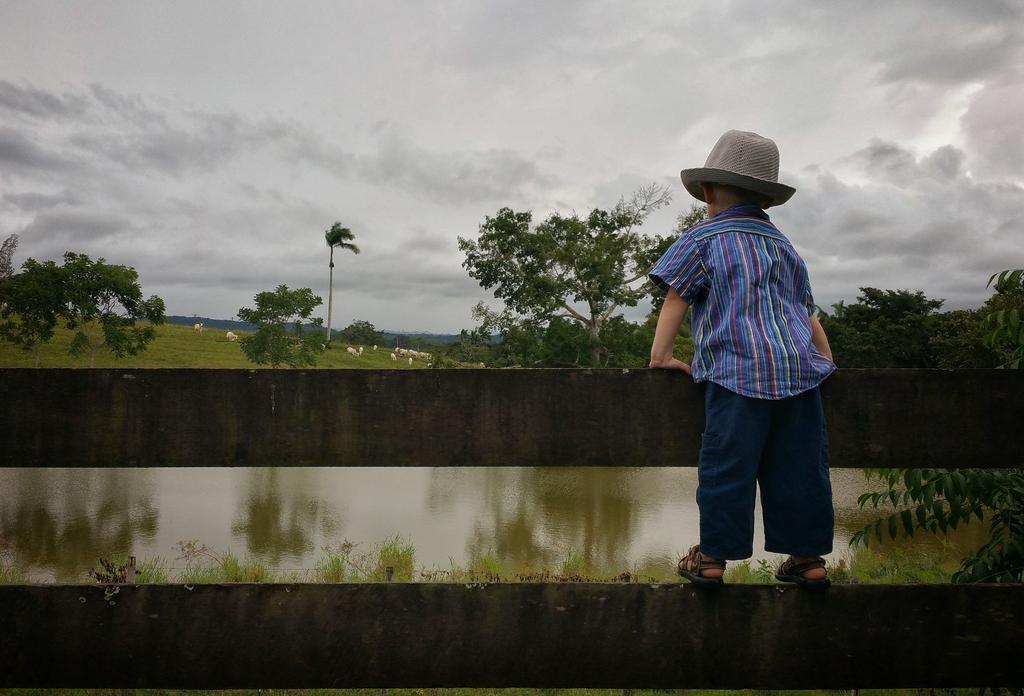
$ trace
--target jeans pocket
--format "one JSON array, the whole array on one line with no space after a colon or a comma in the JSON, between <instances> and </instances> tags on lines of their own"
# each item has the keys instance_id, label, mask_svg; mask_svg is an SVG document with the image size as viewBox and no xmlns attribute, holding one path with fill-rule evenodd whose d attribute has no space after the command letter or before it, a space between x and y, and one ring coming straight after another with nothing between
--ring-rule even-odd
<instances>
[{"instance_id":1,"label":"jeans pocket","mask_svg":"<svg viewBox=\"0 0 1024 696\"><path fill-rule=\"evenodd\" d=\"M718 463L719 454L721 450L720 436L716 433L711 431L706 431L700 435L700 445L698 463L699 476L704 477L710 476Z\"/></svg>"},{"instance_id":2,"label":"jeans pocket","mask_svg":"<svg viewBox=\"0 0 1024 696\"><path fill-rule=\"evenodd\" d=\"M713 456L718 452L721 447L721 439L717 433L709 431L705 431L699 435L699 445L700 459L703 460L707 456Z\"/></svg>"},{"instance_id":3,"label":"jeans pocket","mask_svg":"<svg viewBox=\"0 0 1024 696\"><path fill-rule=\"evenodd\" d=\"M700 446L702 450L705 448L718 448L720 437L717 432L711 431L704 431L700 436Z\"/></svg>"}]
</instances>

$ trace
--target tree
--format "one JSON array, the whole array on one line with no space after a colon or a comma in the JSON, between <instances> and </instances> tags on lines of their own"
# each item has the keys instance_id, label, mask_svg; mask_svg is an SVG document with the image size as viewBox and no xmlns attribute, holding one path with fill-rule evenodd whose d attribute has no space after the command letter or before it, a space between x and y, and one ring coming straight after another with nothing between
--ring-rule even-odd
<instances>
[{"instance_id":1,"label":"tree","mask_svg":"<svg viewBox=\"0 0 1024 696\"><path fill-rule=\"evenodd\" d=\"M977 310L955 310L931 315L927 327L929 336L928 341L932 360L929 366L944 369L987 368L997 367L998 359L997 353L986 345L986 334L983 311Z\"/></svg>"},{"instance_id":2,"label":"tree","mask_svg":"<svg viewBox=\"0 0 1024 696\"><path fill-rule=\"evenodd\" d=\"M354 322L339 332L338 337L343 340L349 343L365 345L384 345L384 335L378 331L372 323L364 320L355 320Z\"/></svg>"},{"instance_id":3,"label":"tree","mask_svg":"<svg viewBox=\"0 0 1024 696\"><path fill-rule=\"evenodd\" d=\"M897 290L883 290L863 286L857 303L847 305L842 302L836 304L832 315L822 313L821 322L827 333L837 363L845 367L887 367L910 368L933 367L933 362L929 341L930 318L942 305L944 301L929 299L921 291Z\"/></svg>"},{"instance_id":4,"label":"tree","mask_svg":"<svg viewBox=\"0 0 1024 696\"><path fill-rule=\"evenodd\" d=\"M23 264L21 272L1 281L0 337L35 353L35 365L40 365L39 346L52 338L56 325L62 320L66 329L75 331L70 350L72 356L89 352L89 367L94 367L96 349L106 346L117 358L141 353L155 336L154 325L164 322L164 302L158 297L143 298L136 271L126 266L107 264L103 258L93 261L86 255L66 252L63 267L51 261L40 263L30 258ZM135 324L141 319L149 323L141 326Z\"/></svg>"},{"instance_id":5,"label":"tree","mask_svg":"<svg viewBox=\"0 0 1024 696\"><path fill-rule=\"evenodd\" d=\"M89 368L94 366L96 350L104 346L118 358L143 352L155 336L154 326L165 321L164 301L156 295L144 300L135 268L107 263L103 257L93 262L87 255L66 251L62 268L63 286L62 299L63 305L62 314L66 328L76 332L71 342L70 353L75 356L89 352ZM148 323L142 326L135 323L144 320Z\"/></svg>"},{"instance_id":6,"label":"tree","mask_svg":"<svg viewBox=\"0 0 1024 696\"><path fill-rule=\"evenodd\" d=\"M639 189L628 201L622 200L611 210L593 209L587 216L552 214L540 224L531 227L533 213L501 208L494 217L486 216L476 240L458 238L459 248L466 256L463 266L473 278L505 303L507 320L531 322L537 328L558 318L583 328L587 343L583 356L589 355L589 364L598 365L602 353L601 330L618 309L637 305L644 297L653 296L653 287L646 282L646 273L673 238L642 235L635 230L651 212L668 204L671 198L667 188L653 184Z\"/></svg>"},{"instance_id":7,"label":"tree","mask_svg":"<svg viewBox=\"0 0 1024 696\"><path fill-rule=\"evenodd\" d=\"M27 351L34 352L35 367L40 367L40 346L51 339L64 307L64 271L52 261L40 263L30 258L23 264L22 271L5 279L0 279L0 339L8 341Z\"/></svg>"},{"instance_id":8,"label":"tree","mask_svg":"<svg viewBox=\"0 0 1024 696\"><path fill-rule=\"evenodd\" d=\"M433 347L430 366L436 368L443 368L460 367L466 363L478 367L481 363L495 365L494 359L497 352L497 345L492 342L491 336L478 328L471 330L461 329L458 341Z\"/></svg>"},{"instance_id":9,"label":"tree","mask_svg":"<svg viewBox=\"0 0 1024 696\"><path fill-rule=\"evenodd\" d=\"M340 222L336 222L325 233L326 242L330 249L329 276L329 296L327 325L325 335L326 343L331 341L331 327L333 296L333 253L335 248L346 249L356 254L360 253L359 248L352 242L354 235L348 228L341 226Z\"/></svg>"},{"instance_id":10,"label":"tree","mask_svg":"<svg viewBox=\"0 0 1024 696\"><path fill-rule=\"evenodd\" d=\"M988 286L994 286L996 292L983 306L981 312L985 314L985 326L987 331L984 339L986 346L998 353L1003 367L1019 369L1024 361L1024 269L1014 269L996 273L989 279Z\"/></svg>"},{"instance_id":11,"label":"tree","mask_svg":"<svg viewBox=\"0 0 1024 696\"><path fill-rule=\"evenodd\" d=\"M0 282L12 276L14 271L13 262L13 256L18 244L19 238L17 234L10 234L0 245Z\"/></svg>"},{"instance_id":12,"label":"tree","mask_svg":"<svg viewBox=\"0 0 1024 696\"><path fill-rule=\"evenodd\" d=\"M291 290L285 285L280 285L273 291L260 292L254 297L255 309L240 308L237 315L241 320L256 325L257 331L240 339L241 349L248 359L257 364L268 364L275 368L285 364L291 367L316 365L316 355L324 349L319 329L323 322L320 318L310 320L310 316L316 307L322 304L322 299L314 295L309 287ZM312 331L303 331L303 325L306 321L318 327Z\"/></svg>"},{"instance_id":13,"label":"tree","mask_svg":"<svg viewBox=\"0 0 1024 696\"><path fill-rule=\"evenodd\" d=\"M988 520L988 539L981 547L962 559L959 570L953 575L953 582L1021 582L1024 578L1024 469L981 470L977 469L897 469L885 470L867 470L868 478L877 477L885 486L885 490L867 493L859 497L860 507L891 508L892 512L868 525L854 535L851 544L869 545L873 536L880 543L885 535L893 539L900 535L911 536L920 531L943 534L963 524ZM1004 349L1009 357L1004 367L1019 368L1024 345L1024 328L1019 319L1024 310L1024 269L995 273L989 280L990 287L995 282L996 294L985 303L991 333L985 339L989 346ZM1016 326L1011 318L1014 311L1019 311Z\"/></svg>"},{"instance_id":14,"label":"tree","mask_svg":"<svg viewBox=\"0 0 1024 696\"><path fill-rule=\"evenodd\" d=\"M894 540L902 534L909 537L920 531L941 534L975 520L980 523L987 518L989 522L989 540L961 561L960 569L953 575L953 582L1021 582L1024 578L1024 470L938 469L867 469L868 478L875 477L885 484L886 490L861 494L859 501L861 507L890 507L894 512L866 526L855 534L850 543L868 546L873 538L879 542L886 536Z\"/></svg>"}]
</instances>

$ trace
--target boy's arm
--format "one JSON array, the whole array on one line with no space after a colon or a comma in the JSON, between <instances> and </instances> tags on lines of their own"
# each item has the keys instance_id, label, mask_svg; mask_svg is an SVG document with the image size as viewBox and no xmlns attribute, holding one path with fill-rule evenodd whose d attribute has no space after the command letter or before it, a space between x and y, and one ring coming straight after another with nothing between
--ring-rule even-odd
<instances>
[{"instance_id":1,"label":"boy's arm","mask_svg":"<svg viewBox=\"0 0 1024 696\"><path fill-rule=\"evenodd\" d=\"M669 289L660 313L652 346L649 368L680 369L690 375L690 366L672 356L672 351L675 338L688 308L688 304L674 289Z\"/></svg>"},{"instance_id":2,"label":"boy's arm","mask_svg":"<svg viewBox=\"0 0 1024 696\"><path fill-rule=\"evenodd\" d=\"M811 314L810 321L812 330L811 341L816 350L830 360L833 360L832 352L826 334L817 317Z\"/></svg>"}]
</instances>

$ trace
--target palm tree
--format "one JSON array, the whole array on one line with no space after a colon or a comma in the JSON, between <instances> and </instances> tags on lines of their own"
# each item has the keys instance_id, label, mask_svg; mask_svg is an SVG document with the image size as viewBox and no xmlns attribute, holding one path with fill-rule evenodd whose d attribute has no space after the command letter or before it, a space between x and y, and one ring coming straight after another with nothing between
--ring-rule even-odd
<instances>
[{"instance_id":1,"label":"palm tree","mask_svg":"<svg viewBox=\"0 0 1024 696\"><path fill-rule=\"evenodd\" d=\"M355 236L348 228L341 226L341 222L336 222L325 233L326 241L330 249L330 274L329 289L328 312L325 342L331 342L331 324L333 297L333 253L335 248L347 249L358 255L360 250L355 244L351 243Z\"/></svg>"}]
</instances>

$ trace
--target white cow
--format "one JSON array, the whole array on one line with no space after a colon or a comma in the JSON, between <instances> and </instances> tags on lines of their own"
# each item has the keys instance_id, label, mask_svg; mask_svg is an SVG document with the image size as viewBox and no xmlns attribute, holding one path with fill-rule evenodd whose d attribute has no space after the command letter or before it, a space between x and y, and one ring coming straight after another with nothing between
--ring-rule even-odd
<instances>
[{"instance_id":1,"label":"white cow","mask_svg":"<svg viewBox=\"0 0 1024 696\"><path fill-rule=\"evenodd\" d=\"M362 355L364 351L364 347L362 346L361 345L358 349L358 353L360 357Z\"/></svg>"},{"instance_id":2,"label":"white cow","mask_svg":"<svg viewBox=\"0 0 1024 696\"><path fill-rule=\"evenodd\" d=\"M346 348L347 352L355 357L359 357L359 353L354 347L350 346Z\"/></svg>"},{"instance_id":3,"label":"white cow","mask_svg":"<svg viewBox=\"0 0 1024 696\"><path fill-rule=\"evenodd\" d=\"M390 355L390 357L392 361L396 361L397 359L397 358L396 354L392 352Z\"/></svg>"},{"instance_id":4,"label":"white cow","mask_svg":"<svg viewBox=\"0 0 1024 696\"><path fill-rule=\"evenodd\" d=\"M238 336L234 333L231 331L227 331L226 333L226 337L228 341L234 342L238 340Z\"/></svg>"},{"instance_id":5,"label":"white cow","mask_svg":"<svg viewBox=\"0 0 1024 696\"><path fill-rule=\"evenodd\" d=\"M196 323L193 328L196 333L202 333L204 329L204 327L203 323Z\"/></svg>"},{"instance_id":6,"label":"white cow","mask_svg":"<svg viewBox=\"0 0 1024 696\"><path fill-rule=\"evenodd\" d=\"M373 349L376 350L377 350L377 346L374 346Z\"/></svg>"},{"instance_id":7,"label":"white cow","mask_svg":"<svg viewBox=\"0 0 1024 696\"><path fill-rule=\"evenodd\" d=\"M414 358L410 357L408 359L408 363L411 367L413 364L413 359Z\"/></svg>"}]
</instances>

